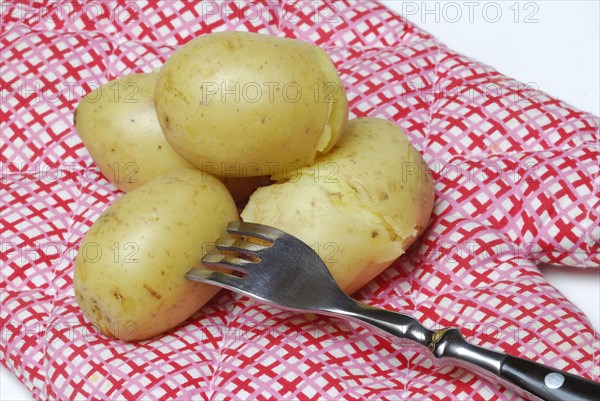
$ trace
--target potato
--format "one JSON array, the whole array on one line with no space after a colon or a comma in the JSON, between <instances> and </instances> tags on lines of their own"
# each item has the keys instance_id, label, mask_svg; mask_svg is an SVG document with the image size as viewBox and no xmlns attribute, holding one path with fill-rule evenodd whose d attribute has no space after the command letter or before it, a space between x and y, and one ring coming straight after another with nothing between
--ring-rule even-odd
<instances>
[{"instance_id":1,"label":"potato","mask_svg":"<svg viewBox=\"0 0 600 401\"><path fill-rule=\"evenodd\" d=\"M83 238L75 261L74 288L77 301L87 319L108 336L130 341L154 337L178 325L201 307L218 291L217 287L187 281L184 276L189 269L199 264L204 253L217 238L225 235L227 223L238 219L235 203L222 183L216 178L194 169L180 169L160 176L117 199L98 219Z\"/></svg>"},{"instance_id":2,"label":"potato","mask_svg":"<svg viewBox=\"0 0 600 401\"><path fill-rule=\"evenodd\" d=\"M128 75L110 82L86 95L75 111L75 127L90 154L104 175L120 189L127 192L142 185L158 176L170 171L183 168L194 168L191 164L173 150L165 138L157 118L154 106L154 89L159 73L142 73ZM238 178L225 177L222 180L238 204L244 204L255 189L270 183L269 177Z\"/></svg>"},{"instance_id":3,"label":"potato","mask_svg":"<svg viewBox=\"0 0 600 401\"><path fill-rule=\"evenodd\" d=\"M128 75L110 82L87 94L80 103L75 112L75 127L85 146L105 177L114 183L120 189L127 192L162 174L177 169L194 167L170 147L163 134L154 109L154 89L159 73L141 73Z\"/></svg>"},{"instance_id":4,"label":"potato","mask_svg":"<svg viewBox=\"0 0 600 401\"><path fill-rule=\"evenodd\" d=\"M347 122L348 106L343 86L332 62L322 49L302 41L246 32L222 32L202 36L191 41L173 53L161 69L155 91L155 101L159 122L168 141L174 149L196 167L220 176L233 172L233 176L244 177L266 175L280 178L283 171L291 165L297 168L313 163L317 154L325 153L337 142Z\"/></svg>"},{"instance_id":5,"label":"potato","mask_svg":"<svg viewBox=\"0 0 600 401\"><path fill-rule=\"evenodd\" d=\"M243 221L270 225L296 236L317 251L342 289L349 294L357 290L393 263L426 227L432 210L434 198L433 181L421 156L411 145L402 130L391 122L374 118L361 118L350 121L346 132L335 148L312 166L299 169L286 180L257 190L251 197L242 214Z\"/></svg>"}]
</instances>

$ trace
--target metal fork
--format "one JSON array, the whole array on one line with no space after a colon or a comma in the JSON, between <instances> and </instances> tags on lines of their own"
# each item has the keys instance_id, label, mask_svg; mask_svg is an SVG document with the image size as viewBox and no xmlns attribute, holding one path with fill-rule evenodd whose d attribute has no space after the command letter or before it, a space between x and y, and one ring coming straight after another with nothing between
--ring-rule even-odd
<instances>
[{"instance_id":1,"label":"metal fork","mask_svg":"<svg viewBox=\"0 0 600 401\"><path fill-rule=\"evenodd\" d=\"M411 316L362 304L349 297L341 290L320 258L311 248L300 240L278 229L258 224L231 221L227 231L236 238L222 238L215 241L216 252L207 254L202 261L204 266L211 268L225 268L240 272L240 276L208 269L192 269L186 275L187 279L223 287L284 309L328 315L351 320L367 327L386 337L401 342L411 341L426 347L437 360L437 364L452 364L475 372L494 382L501 378L502 384L529 398L551 401L568 400L600 400L600 383L530 361L476 346L467 342L457 328L427 329Z\"/></svg>"}]
</instances>

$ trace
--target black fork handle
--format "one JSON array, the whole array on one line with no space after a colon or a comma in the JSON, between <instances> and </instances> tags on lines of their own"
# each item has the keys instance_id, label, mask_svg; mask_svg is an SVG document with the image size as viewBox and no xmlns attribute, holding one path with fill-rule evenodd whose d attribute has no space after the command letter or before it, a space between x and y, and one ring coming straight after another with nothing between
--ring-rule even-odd
<instances>
[{"instance_id":1,"label":"black fork handle","mask_svg":"<svg viewBox=\"0 0 600 401\"><path fill-rule=\"evenodd\" d=\"M501 367L500 376L505 380L510 382L536 396L543 400L554 401L570 400L577 401L600 401L600 383L595 382L566 372L550 368L544 365L520 358L509 355L507 355Z\"/></svg>"},{"instance_id":2,"label":"black fork handle","mask_svg":"<svg viewBox=\"0 0 600 401\"><path fill-rule=\"evenodd\" d=\"M502 383L529 399L532 395L543 401L600 401L600 383L566 372L543 365L529 360L490 350L473 345L464 340L458 329L452 329L453 343L437 357L453 359L459 365L476 372L480 372L481 362L482 357L496 357L500 362L497 371L488 371L482 375L493 381L500 378ZM527 391L524 395L522 390ZM443 337L440 341L444 341Z\"/></svg>"}]
</instances>

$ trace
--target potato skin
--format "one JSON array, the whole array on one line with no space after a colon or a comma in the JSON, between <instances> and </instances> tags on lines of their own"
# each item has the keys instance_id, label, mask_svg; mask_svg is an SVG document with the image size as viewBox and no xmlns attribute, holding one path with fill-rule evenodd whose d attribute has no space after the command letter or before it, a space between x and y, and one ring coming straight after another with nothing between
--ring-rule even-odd
<instances>
[{"instance_id":1,"label":"potato skin","mask_svg":"<svg viewBox=\"0 0 600 401\"><path fill-rule=\"evenodd\" d=\"M166 141L157 118L154 106L154 89L158 76L158 72L150 73L131 74L107 83L83 97L75 112L75 127L85 146L105 177L115 184L118 188L126 192L135 188L166 172L182 168L192 168L191 164L175 152Z\"/></svg>"},{"instance_id":2,"label":"potato skin","mask_svg":"<svg viewBox=\"0 0 600 401\"><path fill-rule=\"evenodd\" d=\"M236 176L243 177L264 175L279 176L284 167L291 165L299 167L312 163L317 154L327 152L338 140L347 122L348 106L343 86L333 64L325 52L320 48L298 40L245 32L222 32L202 36L191 41L173 53L161 69L155 92L155 101L159 122L168 141L175 150L198 168L223 176L234 171Z\"/></svg>"},{"instance_id":3,"label":"potato skin","mask_svg":"<svg viewBox=\"0 0 600 401\"><path fill-rule=\"evenodd\" d=\"M332 151L320 158L314 165L297 170L289 180L256 190L241 215L244 221L270 225L296 236L317 251L342 289L350 295L371 280L396 260L426 227L433 207L434 195L433 180L421 156L410 144L407 137L399 127L385 120L373 118L351 119L344 135Z\"/></svg>"},{"instance_id":4,"label":"potato skin","mask_svg":"<svg viewBox=\"0 0 600 401\"><path fill-rule=\"evenodd\" d=\"M214 177L193 169L180 169L160 176L116 200L94 223L82 240L75 262L74 285L76 299L84 314L105 335L127 341L147 339L159 335L181 323L206 303L218 291L217 287L191 282L184 278L185 272L198 264L204 254L217 237L225 236L227 222L239 219L235 203L222 183Z\"/></svg>"}]
</instances>

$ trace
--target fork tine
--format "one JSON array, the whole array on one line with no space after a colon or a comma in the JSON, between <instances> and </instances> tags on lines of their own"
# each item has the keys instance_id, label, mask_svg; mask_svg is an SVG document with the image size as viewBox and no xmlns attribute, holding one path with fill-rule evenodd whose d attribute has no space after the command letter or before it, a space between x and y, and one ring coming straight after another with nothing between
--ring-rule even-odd
<instances>
[{"instance_id":1,"label":"fork tine","mask_svg":"<svg viewBox=\"0 0 600 401\"><path fill-rule=\"evenodd\" d=\"M202 259L202 264L208 267L230 269L241 272L246 273L248 272L244 266L255 264L255 262L245 259L240 258L233 255L223 254L210 253L205 255Z\"/></svg>"},{"instance_id":2,"label":"fork tine","mask_svg":"<svg viewBox=\"0 0 600 401\"><path fill-rule=\"evenodd\" d=\"M217 249L227 251L232 251L239 252L240 254L252 257L257 257L264 250L269 248L269 246L258 244L253 242L245 241L240 239L228 238L220 238L216 240L215 245Z\"/></svg>"},{"instance_id":3,"label":"fork tine","mask_svg":"<svg viewBox=\"0 0 600 401\"><path fill-rule=\"evenodd\" d=\"M221 272L204 269L193 268L185 274L186 279L193 281L221 286L235 291L241 289L244 284L244 279L233 275Z\"/></svg>"},{"instance_id":4,"label":"fork tine","mask_svg":"<svg viewBox=\"0 0 600 401\"><path fill-rule=\"evenodd\" d=\"M268 226L263 225L254 223L250 223L237 221L233 221L228 224L227 231L232 234L248 237L252 237L257 238L270 242L274 241L285 234L281 231Z\"/></svg>"}]
</instances>

